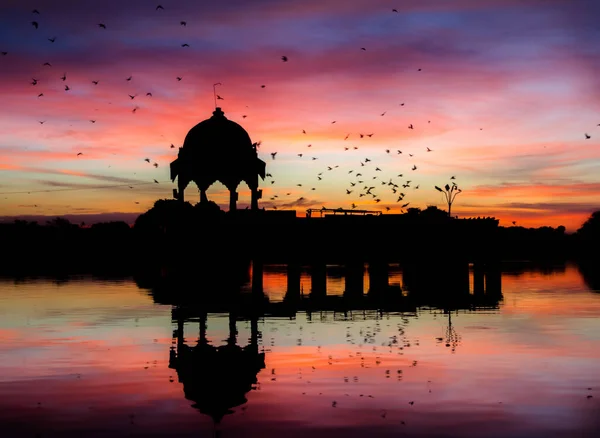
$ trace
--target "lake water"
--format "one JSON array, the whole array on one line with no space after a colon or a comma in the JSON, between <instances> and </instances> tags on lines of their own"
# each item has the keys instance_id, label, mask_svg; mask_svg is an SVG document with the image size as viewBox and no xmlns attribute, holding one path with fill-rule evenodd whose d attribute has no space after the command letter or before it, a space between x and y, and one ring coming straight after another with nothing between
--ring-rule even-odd
<instances>
[{"instance_id":1,"label":"lake water","mask_svg":"<svg viewBox=\"0 0 600 438\"><path fill-rule=\"evenodd\" d=\"M174 320L173 307L155 303L149 290L139 288L133 279L105 280L83 277L58 282L50 279L0 280L0 437L200 437L205 436L324 437L600 437L600 292L591 290L574 265L539 270L527 265L502 269L502 298L495 307L447 311L428 307L405 313L380 313L372 311L298 313L295 318L261 317L254 326L250 321L237 321L232 328L227 314L208 314L203 331L197 318ZM263 278L264 293L273 301L282 300L286 289L286 271L280 266L266 266ZM345 283L334 266L327 278L328 295L343 293ZM391 266L389 283L403 286L402 268ZM303 290L311 288L305 269L300 275Z\"/></svg>"}]
</instances>

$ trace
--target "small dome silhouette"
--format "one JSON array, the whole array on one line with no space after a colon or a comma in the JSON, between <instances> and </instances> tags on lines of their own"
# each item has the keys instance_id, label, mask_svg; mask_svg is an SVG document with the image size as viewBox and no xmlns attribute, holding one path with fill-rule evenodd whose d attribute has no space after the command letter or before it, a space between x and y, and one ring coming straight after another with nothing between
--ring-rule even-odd
<instances>
[{"instance_id":1,"label":"small dome silhouette","mask_svg":"<svg viewBox=\"0 0 600 438\"><path fill-rule=\"evenodd\" d=\"M210 118L199 123L190 130L185 138L183 146L179 149L178 158L171 163L171 180L178 178L178 188L174 193L176 198L183 201L183 192L190 182L195 182L201 193L201 203L207 203L206 191L210 185L218 181L227 187L230 192L230 210L236 210L237 193L236 189L242 181L246 182L251 191L251 206L254 211L258 209L258 200L263 195L258 189L258 178L264 179L266 175L265 171L266 163L258 158L256 146L252 142L246 130L237 123L227 119L221 109L217 107Z\"/></svg>"},{"instance_id":2,"label":"small dome silhouette","mask_svg":"<svg viewBox=\"0 0 600 438\"><path fill-rule=\"evenodd\" d=\"M255 157L254 149L249 134L241 125L226 118L221 108L217 107L213 113L213 116L199 123L190 130L186 136L184 142L183 147L190 150L202 154L205 159L216 158L226 158L230 160L234 158L245 158L250 159Z\"/></svg>"}]
</instances>

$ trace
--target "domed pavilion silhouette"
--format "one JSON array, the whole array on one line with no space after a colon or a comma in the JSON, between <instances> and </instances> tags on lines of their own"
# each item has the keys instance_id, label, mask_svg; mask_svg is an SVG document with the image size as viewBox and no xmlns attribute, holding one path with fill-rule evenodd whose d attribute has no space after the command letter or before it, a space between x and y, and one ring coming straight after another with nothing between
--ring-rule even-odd
<instances>
[{"instance_id":1,"label":"domed pavilion silhouette","mask_svg":"<svg viewBox=\"0 0 600 438\"><path fill-rule=\"evenodd\" d=\"M214 424L219 424L225 415L233 413L233 408L243 405L247 402L246 394L252 390L258 382L257 375L265 366L265 353L259 351L258 342L259 334L257 317L251 319L251 335L249 344L244 347L237 345L236 317L230 313L229 328L229 336L225 345L215 346L210 344L206 336L206 313L199 316L200 331L196 346L190 346L185 342L184 323L188 319L180 315L176 317L177 329L174 334L177 338L176 344L171 347L170 354L169 367L177 372L178 380L183 386L185 398L193 402L192 407L212 418Z\"/></svg>"},{"instance_id":2,"label":"domed pavilion silhouette","mask_svg":"<svg viewBox=\"0 0 600 438\"><path fill-rule=\"evenodd\" d=\"M210 118L199 123L190 130L185 138L183 146L179 148L178 158L170 164L171 178L173 182L178 178L178 189L174 191L175 197L183 202L185 189L193 180L200 190L200 203L208 202L206 192L211 185L219 180L230 191L230 211L236 210L236 203L238 199L237 188L242 181L246 182L251 191L251 210L258 210L258 201L262 196L262 191L258 189L258 177L265 179L266 163L257 157L257 143L253 143L245 129L238 124L226 118L221 108L217 107Z\"/></svg>"}]
</instances>

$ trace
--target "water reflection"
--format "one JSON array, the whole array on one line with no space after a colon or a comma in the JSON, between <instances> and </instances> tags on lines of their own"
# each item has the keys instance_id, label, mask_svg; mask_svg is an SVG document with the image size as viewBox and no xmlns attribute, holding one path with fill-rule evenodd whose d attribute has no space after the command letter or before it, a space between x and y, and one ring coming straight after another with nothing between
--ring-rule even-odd
<instances>
[{"instance_id":1,"label":"water reflection","mask_svg":"<svg viewBox=\"0 0 600 438\"><path fill-rule=\"evenodd\" d=\"M196 317L190 315L186 317L181 309L174 309L177 326L175 332L176 344L170 349L169 368L176 370L179 382L183 384L183 389L186 399L193 401L192 407L211 417L215 423L220 423L225 415L235 413L232 409L247 402L246 395L258 381L257 376L260 370L265 368L265 352L259 352L258 339L259 335L257 318L251 321L251 336L249 344L243 347L237 345L237 332L235 316L231 314L229 318L229 335L224 345L217 346L209 344L206 335L207 313L201 313ZM195 346L189 346L184 341L184 321L192 322L197 320L199 327L199 336Z\"/></svg>"},{"instance_id":2,"label":"water reflection","mask_svg":"<svg viewBox=\"0 0 600 438\"><path fill-rule=\"evenodd\" d=\"M599 431L600 296L590 291L577 266L565 265L540 269L477 267L450 273L397 265L264 265L257 267L242 265L196 270L187 277L166 271L148 272L134 279L67 278L58 283L43 279L0 282L0 437L43 436L210 436L216 430L223 436L297 437L308 435L334 437L374 436L467 437L591 437Z\"/></svg>"}]
</instances>

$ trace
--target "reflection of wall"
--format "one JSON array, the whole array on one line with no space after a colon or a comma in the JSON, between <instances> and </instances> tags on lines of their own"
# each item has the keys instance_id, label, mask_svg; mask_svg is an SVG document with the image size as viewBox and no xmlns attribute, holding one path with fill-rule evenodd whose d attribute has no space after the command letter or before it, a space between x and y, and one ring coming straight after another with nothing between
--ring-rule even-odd
<instances>
[{"instance_id":1,"label":"reflection of wall","mask_svg":"<svg viewBox=\"0 0 600 438\"><path fill-rule=\"evenodd\" d=\"M206 338L206 314L202 314L199 321L200 331L197 343L193 346L187 345L184 340L184 318L177 318L178 327L176 331L177 343L171 350L169 367L176 370L179 380L183 385L185 398L195 403L191 406L212 417L214 422L219 423L225 415L232 413L232 408L239 406L247 402L246 395L257 382L257 375L265 366L265 353L259 352L257 319L252 320L251 329L252 330L250 343L244 347L238 346L236 340L237 333L234 316L230 316L230 335L225 345L218 346L210 345Z\"/></svg>"}]
</instances>

